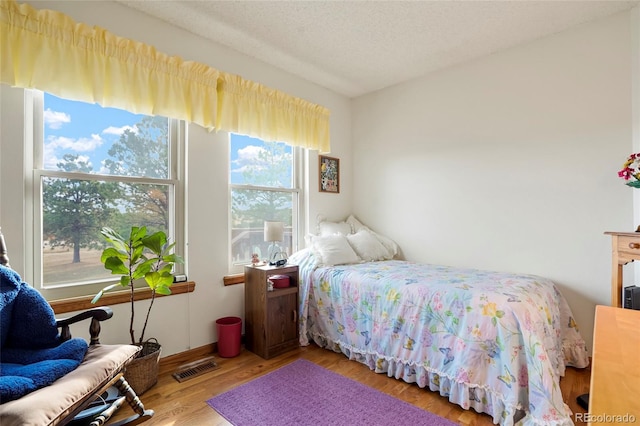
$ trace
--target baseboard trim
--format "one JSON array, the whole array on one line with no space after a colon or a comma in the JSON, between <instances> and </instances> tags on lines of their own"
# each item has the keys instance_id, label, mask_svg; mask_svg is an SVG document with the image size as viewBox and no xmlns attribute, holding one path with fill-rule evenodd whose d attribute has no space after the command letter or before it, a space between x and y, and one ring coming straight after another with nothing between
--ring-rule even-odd
<instances>
[{"instance_id":1,"label":"baseboard trim","mask_svg":"<svg viewBox=\"0 0 640 426\"><path fill-rule=\"evenodd\" d=\"M164 357L159 360L159 374L176 371L175 370L180 366L198 359L213 355L218 352L218 342L213 342L213 343L202 346ZM241 344L244 344L245 340L245 336L241 335Z\"/></svg>"},{"instance_id":2,"label":"baseboard trim","mask_svg":"<svg viewBox=\"0 0 640 426\"><path fill-rule=\"evenodd\" d=\"M211 355L217 352L217 342L194 348L172 355L160 359L159 364L159 374L175 371L179 366L193 361L196 359L203 358Z\"/></svg>"}]
</instances>

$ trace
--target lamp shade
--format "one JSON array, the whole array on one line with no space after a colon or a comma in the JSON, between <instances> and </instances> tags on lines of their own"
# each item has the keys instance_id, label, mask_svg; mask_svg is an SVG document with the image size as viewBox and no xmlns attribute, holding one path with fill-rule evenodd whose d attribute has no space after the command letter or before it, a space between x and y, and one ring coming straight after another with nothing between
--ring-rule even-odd
<instances>
[{"instance_id":1,"label":"lamp shade","mask_svg":"<svg viewBox=\"0 0 640 426\"><path fill-rule=\"evenodd\" d=\"M270 242L277 241L282 241L284 237L284 222L268 221L264 221L264 241Z\"/></svg>"}]
</instances>

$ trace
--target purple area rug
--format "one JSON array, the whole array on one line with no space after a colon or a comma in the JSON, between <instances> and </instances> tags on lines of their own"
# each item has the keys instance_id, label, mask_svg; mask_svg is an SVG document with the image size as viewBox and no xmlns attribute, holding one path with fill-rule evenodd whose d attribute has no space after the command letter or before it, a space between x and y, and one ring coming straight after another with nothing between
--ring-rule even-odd
<instances>
[{"instance_id":1,"label":"purple area rug","mask_svg":"<svg viewBox=\"0 0 640 426\"><path fill-rule=\"evenodd\" d=\"M306 360L300 359L281 368L208 400L209 405L235 426L332 425L339 426L408 424L413 425L448 426L455 425L455 423L326 369Z\"/></svg>"}]
</instances>

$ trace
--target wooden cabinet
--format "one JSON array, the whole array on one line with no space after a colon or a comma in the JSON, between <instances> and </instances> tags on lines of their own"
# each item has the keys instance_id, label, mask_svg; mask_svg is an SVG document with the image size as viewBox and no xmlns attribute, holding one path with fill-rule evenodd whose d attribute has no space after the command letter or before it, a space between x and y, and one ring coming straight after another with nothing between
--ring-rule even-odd
<instances>
[{"instance_id":1,"label":"wooden cabinet","mask_svg":"<svg viewBox=\"0 0 640 426\"><path fill-rule=\"evenodd\" d=\"M298 267L294 265L280 267L268 266L245 266L245 348L267 359L276 356L298 346ZM290 286L285 288L275 288L268 292L268 278L274 275L289 275Z\"/></svg>"}]
</instances>

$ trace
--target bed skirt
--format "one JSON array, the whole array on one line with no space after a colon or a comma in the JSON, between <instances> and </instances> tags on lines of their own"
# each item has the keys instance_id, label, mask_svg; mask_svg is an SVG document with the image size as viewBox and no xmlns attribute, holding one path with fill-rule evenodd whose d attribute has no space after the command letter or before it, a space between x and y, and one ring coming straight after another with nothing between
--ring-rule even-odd
<instances>
[{"instance_id":1,"label":"bed skirt","mask_svg":"<svg viewBox=\"0 0 640 426\"><path fill-rule=\"evenodd\" d=\"M324 336L317 334L309 334L309 339L321 347L338 353L342 353L350 359L364 364L377 373L383 373L390 377L410 383L415 383L421 388L426 388L445 397L451 402L467 410L472 408L479 413L485 413L492 417L493 423L508 426L519 424L562 425L573 425L572 421L552 421L541 423L531 418L523 407L504 404L504 398L484 386L479 385L475 386L464 382L465 377L451 377L429 369L423 365L416 365L376 353L370 353L354 347L343 342L329 340ZM569 407L565 404L566 411L571 412ZM571 348L563 348L567 350L576 350Z\"/></svg>"}]
</instances>

